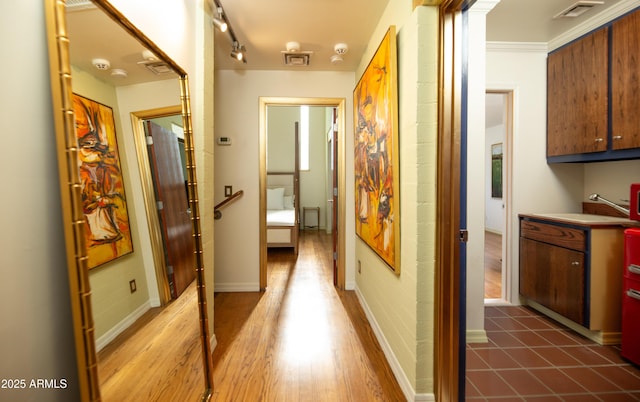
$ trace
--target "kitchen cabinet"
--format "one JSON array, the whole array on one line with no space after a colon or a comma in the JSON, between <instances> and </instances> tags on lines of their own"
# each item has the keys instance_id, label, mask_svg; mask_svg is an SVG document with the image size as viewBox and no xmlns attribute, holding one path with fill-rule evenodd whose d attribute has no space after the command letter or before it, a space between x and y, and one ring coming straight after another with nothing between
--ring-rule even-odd
<instances>
[{"instance_id":1,"label":"kitchen cabinet","mask_svg":"<svg viewBox=\"0 0 640 402\"><path fill-rule=\"evenodd\" d=\"M640 116L637 112L640 107L640 48L636 45L640 39L640 11L633 11L550 53L547 60L547 163L604 161L640 158Z\"/></svg>"},{"instance_id":2,"label":"kitchen cabinet","mask_svg":"<svg viewBox=\"0 0 640 402\"><path fill-rule=\"evenodd\" d=\"M611 56L612 60L611 65L611 95L612 107L611 111L612 123L612 149L616 150L636 148L640 148L640 105L640 47L636 44L640 43L640 12L634 12L614 22L612 28Z\"/></svg>"},{"instance_id":3,"label":"kitchen cabinet","mask_svg":"<svg viewBox=\"0 0 640 402\"><path fill-rule=\"evenodd\" d=\"M575 329L601 344L616 343L620 341L622 288L623 275L624 225L607 221L595 222L584 220L550 218L533 215L520 215L520 234L519 291L525 302L535 308L542 306L543 313L550 311L569 322L577 325Z\"/></svg>"},{"instance_id":4,"label":"kitchen cabinet","mask_svg":"<svg viewBox=\"0 0 640 402\"><path fill-rule=\"evenodd\" d=\"M608 65L607 61L608 47L608 28L603 28L559 49L548 56L547 67L547 156L556 156L605 151L607 147L608 113Z\"/></svg>"}]
</instances>

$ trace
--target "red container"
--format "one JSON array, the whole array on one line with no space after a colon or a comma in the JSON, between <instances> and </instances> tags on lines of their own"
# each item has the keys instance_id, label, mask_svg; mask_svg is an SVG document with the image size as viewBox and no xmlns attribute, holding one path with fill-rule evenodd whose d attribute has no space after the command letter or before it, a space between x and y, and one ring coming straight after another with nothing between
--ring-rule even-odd
<instances>
[{"instance_id":1,"label":"red container","mask_svg":"<svg viewBox=\"0 0 640 402\"><path fill-rule=\"evenodd\" d=\"M630 219L640 221L640 183L631 184L630 205Z\"/></svg>"},{"instance_id":2,"label":"red container","mask_svg":"<svg viewBox=\"0 0 640 402\"><path fill-rule=\"evenodd\" d=\"M622 313L622 336L621 355L625 358L635 363L640 365L640 229L633 228L625 230L624 241L625 252L624 261L624 279Z\"/></svg>"}]
</instances>

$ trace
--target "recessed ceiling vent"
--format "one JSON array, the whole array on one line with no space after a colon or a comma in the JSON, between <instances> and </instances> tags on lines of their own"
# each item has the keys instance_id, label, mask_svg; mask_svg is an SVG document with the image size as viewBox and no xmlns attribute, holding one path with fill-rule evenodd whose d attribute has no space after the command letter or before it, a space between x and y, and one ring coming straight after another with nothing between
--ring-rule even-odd
<instances>
[{"instance_id":1,"label":"recessed ceiling vent","mask_svg":"<svg viewBox=\"0 0 640 402\"><path fill-rule=\"evenodd\" d=\"M553 17L554 19L563 18L574 18L579 16L591 9L593 6L604 4L604 0L580 0L570 6Z\"/></svg>"},{"instance_id":2,"label":"recessed ceiling vent","mask_svg":"<svg viewBox=\"0 0 640 402\"><path fill-rule=\"evenodd\" d=\"M308 66L310 63L310 58L313 52L309 51L300 51L300 44L297 42L291 41L293 42L287 42L286 47L287 51L282 51L284 64L291 66Z\"/></svg>"},{"instance_id":3,"label":"recessed ceiling vent","mask_svg":"<svg viewBox=\"0 0 640 402\"><path fill-rule=\"evenodd\" d=\"M169 73L173 72L172 68L167 64L163 61L159 60L146 60L137 63L143 66L155 74L158 75Z\"/></svg>"},{"instance_id":4,"label":"recessed ceiling vent","mask_svg":"<svg viewBox=\"0 0 640 402\"><path fill-rule=\"evenodd\" d=\"M65 4L67 13L68 12L70 12L96 8L96 6L89 0L66 0Z\"/></svg>"}]
</instances>

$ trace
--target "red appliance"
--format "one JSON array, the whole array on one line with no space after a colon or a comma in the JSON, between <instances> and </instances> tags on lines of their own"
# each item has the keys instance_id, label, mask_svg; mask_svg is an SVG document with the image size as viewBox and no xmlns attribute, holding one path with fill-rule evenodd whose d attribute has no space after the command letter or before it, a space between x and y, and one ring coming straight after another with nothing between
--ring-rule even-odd
<instances>
[{"instance_id":1,"label":"red appliance","mask_svg":"<svg viewBox=\"0 0 640 402\"><path fill-rule=\"evenodd\" d=\"M640 228L630 228L625 230L624 235L624 245L625 249L624 266L624 278L622 312L622 336L621 355L625 358L635 363L640 365Z\"/></svg>"},{"instance_id":2,"label":"red appliance","mask_svg":"<svg viewBox=\"0 0 640 402\"><path fill-rule=\"evenodd\" d=\"M640 183L631 184L630 205L630 219L640 221Z\"/></svg>"}]
</instances>

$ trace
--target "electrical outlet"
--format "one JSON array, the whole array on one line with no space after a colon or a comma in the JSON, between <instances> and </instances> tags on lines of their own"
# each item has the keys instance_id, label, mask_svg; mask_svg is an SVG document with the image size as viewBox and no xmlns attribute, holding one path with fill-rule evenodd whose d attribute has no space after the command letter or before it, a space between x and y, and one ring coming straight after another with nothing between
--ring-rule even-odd
<instances>
[{"instance_id":1,"label":"electrical outlet","mask_svg":"<svg viewBox=\"0 0 640 402\"><path fill-rule=\"evenodd\" d=\"M132 293L136 292L137 288L135 279L134 279L130 281L129 280L130 292Z\"/></svg>"},{"instance_id":2,"label":"electrical outlet","mask_svg":"<svg viewBox=\"0 0 640 402\"><path fill-rule=\"evenodd\" d=\"M224 188L224 193L225 197L228 197L232 195L232 186L228 185L225 185Z\"/></svg>"}]
</instances>

